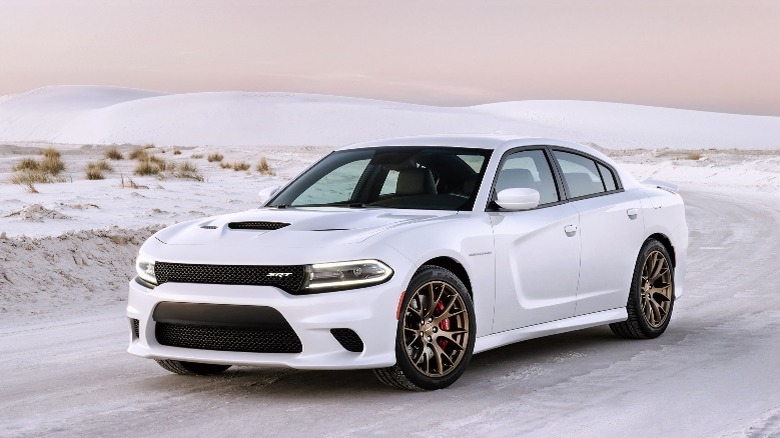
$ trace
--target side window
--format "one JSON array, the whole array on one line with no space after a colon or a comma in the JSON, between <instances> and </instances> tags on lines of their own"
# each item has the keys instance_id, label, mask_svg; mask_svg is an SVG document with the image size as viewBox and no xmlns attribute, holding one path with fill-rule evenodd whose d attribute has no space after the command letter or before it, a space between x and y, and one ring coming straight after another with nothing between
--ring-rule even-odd
<instances>
[{"instance_id":1,"label":"side window","mask_svg":"<svg viewBox=\"0 0 780 438\"><path fill-rule=\"evenodd\" d=\"M576 154L559 151L554 151L554 155L558 161L568 188L570 197L578 197L590 195L606 191L596 161ZM612 184L614 187L614 178Z\"/></svg>"},{"instance_id":2,"label":"side window","mask_svg":"<svg viewBox=\"0 0 780 438\"><path fill-rule=\"evenodd\" d=\"M531 188L540 192L540 205L556 202L560 200L549 162L542 150L524 150L508 155L497 175L495 186L496 192L509 188Z\"/></svg>"},{"instance_id":3,"label":"side window","mask_svg":"<svg viewBox=\"0 0 780 438\"><path fill-rule=\"evenodd\" d=\"M606 189L608 191L616 190L617 187L615 182L615 178L613 173L610 169L603 165L599 163L597 163L603 181Z\"/></svg>"}]
</instances>

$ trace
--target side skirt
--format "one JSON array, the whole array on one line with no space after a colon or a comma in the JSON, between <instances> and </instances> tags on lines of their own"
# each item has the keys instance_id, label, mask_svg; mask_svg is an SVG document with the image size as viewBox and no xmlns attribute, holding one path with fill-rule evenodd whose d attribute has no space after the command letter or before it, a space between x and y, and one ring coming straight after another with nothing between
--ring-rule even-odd
<instances>
[{"instance_id":1,"label":"side skirt","mask_svg":"<svg viewBox=\"0 0 780 438\"><path fill-rule=\"evenodd\" d=\"M615 322L625 321L628 317L626 308L618 308L564 319L496 333L476 338L474 353L478 353L510 344L521 341L597 326L604 325Z\"/></svg>"}]
</instances>

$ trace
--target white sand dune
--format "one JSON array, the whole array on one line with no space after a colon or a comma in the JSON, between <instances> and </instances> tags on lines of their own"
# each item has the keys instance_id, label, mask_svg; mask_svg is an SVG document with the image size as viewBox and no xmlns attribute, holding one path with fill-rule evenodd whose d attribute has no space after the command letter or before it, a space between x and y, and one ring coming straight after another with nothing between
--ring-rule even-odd
<instances>
[{"instance_id":1,"label":"white sand dune","mask_svg":"<svg viewBox=\"0 0 780 438\"><path fill-rule=\"evenodd\" d=\"M45 142L65 144L144 144L190 146L334 146L383 137L439 133L501 133L529 136L552 136L576 141L596 143L607 148L715 148L774 149L780 147L780 118L725 114L598 102L566 101L530 101L508 102L468 107L439 107L333 96L287 93L218 92L171 94L122 88L89 86L53 86L0 99L0 143Z\"/></svg>"}]
</instances>

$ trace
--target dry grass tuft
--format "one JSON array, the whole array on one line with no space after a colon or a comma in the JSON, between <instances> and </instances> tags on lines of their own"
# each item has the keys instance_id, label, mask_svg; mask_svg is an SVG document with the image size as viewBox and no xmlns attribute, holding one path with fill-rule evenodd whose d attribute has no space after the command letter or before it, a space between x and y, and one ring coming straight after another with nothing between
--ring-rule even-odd
<instances>
[{"instance_id":1,"label":"dry grass tuft","mask_svg":"<svg viewBox=\"0 0 780 438\"><path fill-rule=\"evenodd\" d=\"M157 162L150 160L139 160L134 169L134 174L142 176L154 175L158 175L161 171L159 164Z\"/></svg>"},{"instance_id":2,"label":"dry grass tuft","mask_svg":"<svg viewBox=\"0 0 780 438\"><path fill-rule=\"evenodd\" d=\"M149 155L143 148L137 148L135 149L129 153L128 157L131 159L141 160L145 160L148 159Z\"/></svg>"},{"instance_id":3,"label":"dry grass tuft","mask_svg":"<svg viewBox=\"0 0 780 438\"><path fill-rule=\"evenodd\" d=\"M100 180L105 179L104 171L110 171L111 169L107 162L101 160L97 162L91 162L87 163L85 170L86 174L85 175L87 180Z\"/></svg>"},{"instance_id":4,"label":"dry grass tuft","mask_svg":"<svg viewBox=\"0 0 780 438\"><path fill-rule=\"evenodd\" d=\"M59 152L51 148L42 150L43 158L41 162L41 169L51 174L56 176L65 169L65 163L61 160Z\"/></svg>"},{"instance_id":5,"label":"dry grass tuft","mask_svg":"<svg viewBox=\"0 0 780 438\"><path fill-rule=\"evenodd\" d=\"M15 171L21 171L25 170L36 171L41 169L41 163L35 159L29 158L24 158L15 165L12 170Z\"/></svg>"},{"instance_id":6,"label":"dry grass tuft","mask_svg":"<svg viewBox=\"0 0 780 438\"><path fill-rule=\"evenodd\" d=\"M33 184L38 183L48 183L52 182L49 174L40 169L25 169L14 174L10 180L11 183L21 185L27 187L28 192L33 193L39 193Z\"/></svg>"},{"instance_id":7,"label":"dry grass tuft","mask_svg":"<svg viewBox=\"0 0 780 438\"><path fill-rule=\"evenodd\" d=\"M51 148L46 148L42 150L41 150L40 154L44 156L46 158L61 158L61 154L57 149L50 147Z\"/></svg>"},{"instance_id":8,"label":"dry grass tuft","mask_svg":"<svg viewBox=\"0 0 780 438\"><path fill-rule=\"evenodd\" d=\"M218 153L210 153L207 158L208 162L221 162L224 158L224 156L222 154Z\"/></svg>"},{"instance_id":9,"label":"dry grass tuft","mask_svg":"<svg viewBox=\"0 0 780 438\"><path fill-rule=\"evenodd\" d=\"M698 152L691 152L684 157L684 159L689 160L699 160L704 157L703 156L702 153Z\"/></svg>"},{"instance_id":10,"label":"dry grass tuft","mask_svg":"<svg viewBox=\"0 0 780 438\"><path fill-rule=\"evenodd\" d=\"M150 143L151 144L148 144L144 146L143 145L143 149L150 149L155 148L155 145Z\"/></svg>"},{"instance_id":11,"label":"dry grass tuft","mask_svg":"<svg viewBox=\"0 0 780 438\"><path fill-rule=\"evenodd\" d=\"M269 175L275 175L275 172L272 171L266 157L264 156L262 157L261 157L259 162L256 168L258 172L262 174Z\"/></svg>"},{"instance_id":12,"label":"dry grass tuft","mask_svg":"<svg viewBox=\"0 0 780 438\"><path fill-rule=\"evenodd\" d=\"M105 159L116 160L120 160L124 159L124 157L120 151L119 153L118 148L114 147L112 148L107 150L104 155Z\"/></svg>"},{"instance_id":13,"label":"dry grass tuft","mask_svg":"<svg viewBox=\"0 0 780 438\"><path fill-rule=\"evenodd\" d=\"M242 171L249 170L251 166L247 163L242 161L240 162L234 162L232 166L235 171Z\"/></svg>"},{"instance_id":14,"label":"dry grass tuft","mask_svg":"<svg viewBox=\"0 0 780 438\"><path fill-rule=\"evenodd\" d=\"M173 154L176 155L180 155L182 153L181 150L182 149L176 148L173 149Z\"/></svg>"},{"instance_id":15,"label":"dry grass tuft","mask_svg":"<svg viewBox=\"0 0 780 438\"><path fill-rule=\"evenodd\" d=\"M179 178L196 180L197 181L204 181L203 177L198 171L196 166L188 161L185 161L179 165L178 170L174 175Z\"/></svg>"},{"instance_id":16,"label":"dry grass tuft","mask_svg":"<svg viewBox=\"0 0 780 438\"><path fill-rule=\"evenodd\" d=\"M193 154L192 153L191 158L196 159L200 159L204 157L204 155L202 154Z\"/></svg>"}]
</instances>

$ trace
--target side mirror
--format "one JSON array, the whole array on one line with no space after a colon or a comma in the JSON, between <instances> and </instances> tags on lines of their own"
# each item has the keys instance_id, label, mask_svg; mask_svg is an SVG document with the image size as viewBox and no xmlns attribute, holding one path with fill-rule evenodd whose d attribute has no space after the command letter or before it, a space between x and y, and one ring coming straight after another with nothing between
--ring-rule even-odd
<instances>
[{"instance_id":1,"label":"side mirror","mask_svg":"<svg viewBox=\"0 0 780 438\"><path fill-rule=\"evenodd\" d=\"M264 203L268 201L280 188L280 186L271 186L273 187L268 187L262 190L258 193L261 203Z\"/></svg>"},{"instance_id":2,"label":"side mirror","mask_svg":"<svg viewBox=\"0 0 780 438\"><path fill-rule=\"evenodd\" d=\"M539 205L540 198L540 194L537 190L529 188L510 188L499 191L498 193L495 202L502 208L509 210L527 210L535 208Z\"/></svg>"}]
</instances>

